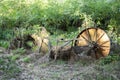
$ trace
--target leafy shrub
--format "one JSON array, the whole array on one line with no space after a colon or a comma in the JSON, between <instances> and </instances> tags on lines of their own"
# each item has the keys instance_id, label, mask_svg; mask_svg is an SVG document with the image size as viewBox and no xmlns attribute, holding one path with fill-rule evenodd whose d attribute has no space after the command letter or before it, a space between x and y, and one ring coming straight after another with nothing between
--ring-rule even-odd
<instances>
[{"instance_id":1,"label":"leafy shrub","mask_svg":"<svg viewBox=\"0 0 120 80\"><path fill-rule=\"evenodd\" d=\"M85 0L84 2L84 6L83 4L81 11L82 9L82 12L86 13L87 15L91 15L91 16L93 20L97 25L98 26L104 29L108 29L107 25L108 26L110 24L112 23L109 21L113 20L118 24L120 25L119 23L118 23L120 18L117 17L120 16L119 12L120 4L118 1L119 0L112 0L114 1L109 0L105 1L107 0Z\"/></svg>"}]
</instances>

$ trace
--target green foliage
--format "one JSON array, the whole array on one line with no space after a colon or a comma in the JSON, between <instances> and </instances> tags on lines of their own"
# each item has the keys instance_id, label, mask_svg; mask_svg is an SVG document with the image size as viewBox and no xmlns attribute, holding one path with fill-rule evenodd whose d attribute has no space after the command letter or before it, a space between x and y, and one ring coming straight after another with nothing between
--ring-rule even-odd
<instances>
[{"instance_id":1,"label":"green foliage","mask_svg":"<svg viewBox=\"0 0 120 80\"><path fill-rule=\"evenodd\" d=\"M81 17L81 13L80 13L74 10L77 10L77 5L80 5L78 4L76 5L77 0L75 2L71 1L67 0L69 1L62 1L64 2L51 0L50 1L46 0L46 2L41 0L37 1L32 1L30 4L29 1L23 1L25 0L20 1L18 0L14 1L8 0L4 1L4 0L0 2L1 6L0 4L1 11L0 9L1 15L0 14L1 18L1 27L5 26L6 27L29 27L27 26L38 24L43 25L47 27L68 27L68 25L75 26L73 25L77 24L77 20L78 20L82 19L79 17ZM71 25L71 21L72 19L72 23ZM71 5L74 4L73 6Z\"/></svg>"},{"instance_id":2,"label":"green foliage","mask_svg":"<svg viewBox=\"0 0 120 80\"><path fill-rule=\"evenodd\" d=\"M33 0L35 1L18 0L14 1L10 0L2 0L0 3L0 27L5 28L23 27L24 28L34 27L34 25L40 25L44 26L50 31L54 31L54 29L61 29L65 31L67 31L68 27L75 27L73 28L79 27L81 26L83 21L85 18L84 14L85 15L90 15L92 20L95 21L96 24L101 25L101 27L105 30L108 25L109 24L118 26L120 22L119 21L120 12L119 7L120 9L120 4L118 0L112 0L114 1L108 0L61 0L63 1L58 0L54 1L55 0ZM115 23L112 22L114 21ZM118 30L117 32L119 32Z\"/></svg>"},{"instance_id":3,"label":"green foliage","mask_svg":"<svg viewBox=\"0 0 120 80\"><path fill-rule=\"evenodd\" d=\"M104 29L108 26L109 23L110 25L110 20L112 20L112 19L120 25L119 23L118 23L120 18L117 16L120 16L120 10L119 12L120 4L118 0L86 0L88 1L84 0L84 5L82 7L82 12L87 13L85 14L91 15L92 19L96 22L95 23L99 25Z\"/></svg>"},{"instance_id":4,"label":"green foliage","mask_svg":"<svg viewBox=\"0 0 120 80\"><path fill-rule=\"evenodd\" d=\"M0 39L3 40L1 39L5 40L9 40L13 37L11 36L12 34L12 30L8 29L4 29L0 27Z\"/></svg>"},{"instance_id":5,"label":"green foliage","mask_svg":"<svg viewBox=\"0 0 120 80\"><path fill-rule=\"evenodd\" d=\"M33 25L38 24L43 25L46 27L56 27L61 28L66 30L67 27L75 26L76 27L81 26L82 22L82 21L84 18L84 13L91 16L94 19L92 20L97 20L97 24L99 24L99 20L102 25L102 20L105 20L105 22L110 21L108 20L112 19L118 22L116 23L119 24L119 17L117 16L120 16L119 11L120 4L118 0L112 0L114 1L109 0L105 1L107 0L61 0L63 1L55 0L57 1L51 0L47 0L43 1L43 0L34 1L18 0L14 1L10 0L4 0L0 2L0 26L3 27L28 27L31 25Z\"/></svg>"},{"instance_id":6,"label":"green foliage","mask_svg":"<svg viewBox=\"0 0 120 80\"><path fill-rule=\"evenodd\" d=\"M120 55L116 54L112 54L114 55L110 55L100 60L100 64L103 65L109 64L113 62L120 61Z\"/></svg>"},{"instance_id":7,"label":"green foliage","mask_svg":"<svg viewBox=\"0 0 120 80\"><path fill-rule=\"evenodd\" d=\"M13 55L11 55L11 60L14 61L15 61L21 58L21 56L25 54L26 50L23 48L18 48L14 50L12 50Z\"/></svg>"},{"instance_id":8,"label":"green foliage","mask_svg":"<svg viewBox=\"0 0 120 80\"><path fill-rule=\"evenodd\" d=\"M23 57L23 62L29 63L31 60L31 58L29 57L25 57L24 59Z\"/></svg>"},{"instance_id":9,"label":"green foliage","mask_svg":"<svg viewBox=\"0 0 120 80\"><path fill-rule=\"evenodd\" d=\"M17 49L12 51L14 55L15 54L24 54L26 50L23 48L19 48Z\"/></svg>"},{"instance_id":10,"label":"green foliage","mask_svg":"<svg viewBox=\"0 0 120 80\"><path fill-rule=\"evenodd\" d=\"M0 42L0 46L6 48L10 47L9 46L9 42L7 41L1 40Z\"/></svg>"},{"instance_id":11,"label":"green foliage","mask_svg":"<svg viewBox=\"0 0 120 80\"><path fill-rule=\"evenodd\" d=\"M11 59L14 61L15 61L20 58L20 54L16 54L12 56L11 55Z\"/></svg>"},{"instance_id":12,"label":"green foliage","mask_svg":"<svg viewBox=\"0 0 120 80\"><path fill-rule=\"evenodd\" d=\"M14 61L18 60L22 58L24 59L22 59L23 61L24 62L30 62L31 61L30 57L27 56L26 51L24 48L18 48L14 50L12 50L13 55L11 55L11 60Z\"/></svg>"},{"instance_id":13,"label":"green foliage","mask_svg":"<svg viewBox=\"0 0 120 80\"><path fill-rule=\"evenodd\" d=\"M6 80L10 78L15 78L18 74L19 76L20 70L20 69L16 63L14 62L16 61L11 60L11 57L0 57L0 73L1 71L3 78L2 76L3 80Z\"/></svg>"}]
</instances>

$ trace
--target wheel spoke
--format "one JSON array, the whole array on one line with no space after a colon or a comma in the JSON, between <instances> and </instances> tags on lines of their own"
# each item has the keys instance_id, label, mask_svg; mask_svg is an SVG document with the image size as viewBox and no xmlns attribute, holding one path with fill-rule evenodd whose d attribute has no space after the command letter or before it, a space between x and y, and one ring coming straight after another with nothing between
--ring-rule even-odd
<instances>
[{"instance_id":1,"label":"wheel spoke","mask_svg":"<svg viewBox=\"0 0 120 80\"><path fill-rule=\"evenodd\" d=\"M82 35L80 36L85 39L89 44L91 42Z\"/></svg>"},{"instance_id":2,"label":"wheel spoke","mask_svg":"<svg viewBox=\"0 0 120 80\"><path fill-rule=\"evenodd\" d=\"M111 50L109 49L105 49L101 48L102 51Z\"/></svg>"},{"instance_id":3,"label":"wheel spoke","mask_svg":"<svg viewBox=\"0 0 120 80\"><path fill-rule=\"evenodd\" d=\"M89 37L89 42L91 42L91 36L89 30L90 29L87 29L88 39Z\"/></svg>"},{"instance_id":4,"label":"wheel spoke","mask_svg":"<svg viewBox=\"0 0 120 80\"><path fill-rule=\"evenodd\" d=\"M95 41L96 43L97 39L97 30L99 29L96 28L94 33Z\"/></svg>"},{"instance_id":5,"label":"wheel spoke","mask_svg":"<svg viewBox=\"0 0 120 80\"><path fill-rule=\"evenodd\" d=\"M105 34L104 32L97 40L96 42L100 40Z\"/></svg>"},{"instance_id":6,"label":"wheel spoke","mask_svg":"<svg viewBox=\"0 0 120 80\"><path fill-rule=\"evenodd\" d=\"M110 41L106 41L104 42L98 46L102 46L102 45L107 43L108 42Z\"/></svg>"},{"instance_id":7,"label":"wheel spoke","mask_svg":"<svg viewBox=\"0 0 120 80\"><path fill-rule=\"evenodd\" d=\"M108 47L109 49L109 46L102 46L102 45L99 47Z\"/></svg>"}]
</instances>

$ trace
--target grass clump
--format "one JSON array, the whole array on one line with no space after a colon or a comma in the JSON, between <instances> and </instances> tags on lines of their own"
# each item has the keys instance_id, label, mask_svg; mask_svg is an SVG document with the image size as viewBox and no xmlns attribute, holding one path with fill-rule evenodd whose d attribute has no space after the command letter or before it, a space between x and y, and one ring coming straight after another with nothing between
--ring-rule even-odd
<instances>
[{"instance_id":1,"label":"grass clump","mask_svg":"<svg viewBox=\"0 0 120 80\"><path fill-rule=\"evenodd\" d=\"M29 63L31 60L31 58L29 57L24 57L23 60L23 62Z\"/></svg>"},{"instance_id":2,"label":"grass clump","mask_svg":"<svg viewBox=\"0 0 120 80\"><path fill-rule=\"evenodd\" d=\"M112 54L114 55L110 55L106 57L101 59L100 62L101 65L111 64L109 63L120 61L120 55L116 54Z\"/></svg>"},{"instance_id":3,"label":"grass clump","mask_svg":"<svg viewBox=\"0 0 120 80\"><path fill-rule=\"evenodd\" d=\"M15 62L15 61L12 60L11 57L0 57L0 71L2 74L2 80L7 80L11 78L14 78L18 76L20 72L20 68L18 66Z\"/></svg>"},{"instance_id":4,"label":"grass clump","mask_svg":"<svg viewBox=\"0 0 120 80\"><path fill-rule=\"evenodd\" d=\"M11 59L14 61L20 58L20 54L16 54L13 56L11 56Z\"/></svg>"},{"instance_id":5,"label":"grass clump","mask_svg":"<svg viewBox=\"0 0 120 80\"><path fill-rule=\"evenodd\" d=\"M12 51L14 55L15 54L24 54L26 50L23 48L18 48Z\"/></svg>"}]
</instances>

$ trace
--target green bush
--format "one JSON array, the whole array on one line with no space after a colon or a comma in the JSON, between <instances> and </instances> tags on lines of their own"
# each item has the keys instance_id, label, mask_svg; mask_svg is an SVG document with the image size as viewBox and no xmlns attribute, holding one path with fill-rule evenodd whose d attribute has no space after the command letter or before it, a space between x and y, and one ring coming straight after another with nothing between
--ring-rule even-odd
<instances>
[{"instance_id":1,"label":"green bush","mask_svg":"<svg viewBox=\"0 0 120 80\"><path fill-rule=\"evenodd\" d=\"M119 15L120 17L120 9L119 11L120 7L120 4L118 0L84 0L84 2L81 10L83 10L81 11L87 14L87 15L91 15L92 18L94 22L98 25L100 25L98 26L104 29L107 29L108 24L110 24L110 20L113 20L119 24L120 26L119 22L120 24L119 20L120 22L119 18L120 20Z\"/></svg>"},{"instance_id":2,"label":"green bush","mask_svg":"<svg viewBox=\"0 0 120 80\"><path fill-rule=\"evenodd\" d=\"M40 25L38 27L42 26L46 27L48 31L54 34L56 34L56 29L60 29L64 31L70 31L70 27L72 31L72 28L76 29L79 27L81 27L85 20L86 18L87 20L86 22L92 21L90 22L96 23L98 27L102 27L101 28L110 30L111 28L112 27L113 28L112 31L116 33L117 37L119 37L120 23L120 5L119 0L61 0L38 0L31 1L21 0L14 0L16 1L10 0L2 0L0 3L0 39L7 39L13 38L13 30L11 31L8 29L15 29L16 27L21 30L25 28L24 32L27 33L32 33L31 28L33 31L35 26L36 27L36 25ZM88 24L90 25L85 25L91 27L95 25L91 24ZM16 31L16 35L17 33L19 31ZM111 27L109 27L107 26L110 25Z\"/></svg>"},{"instance_id":3,"label":"green bush","mask_svg":"<svg viewBox=\"0 0 120 80\"><path fill-rule=\"evenodd\" d=\"M86 14L91 16L93 20L97 24L101 24L101 28L102 26L105 30L105 27L110 23L108 22L112 19L115 20L119 25L119 17L117 16L120 16L119 12L120 4L118 0L112 0L114 1L109 0L105 1L107 0L66 0L61 1L57 0L58 1L50 0L41 1L43 0L35 1L37 0L33 1L19 0L14 1L10 0L4 0L0 2L0 26L3 27L29 27L29 26L38 24L42 25L46 27L57 27L61 29L66 30L67 28L72 26L77 27L81 26L83 19L84 21L84 16L82 15Z\"/></svg>"}]
</instances>

